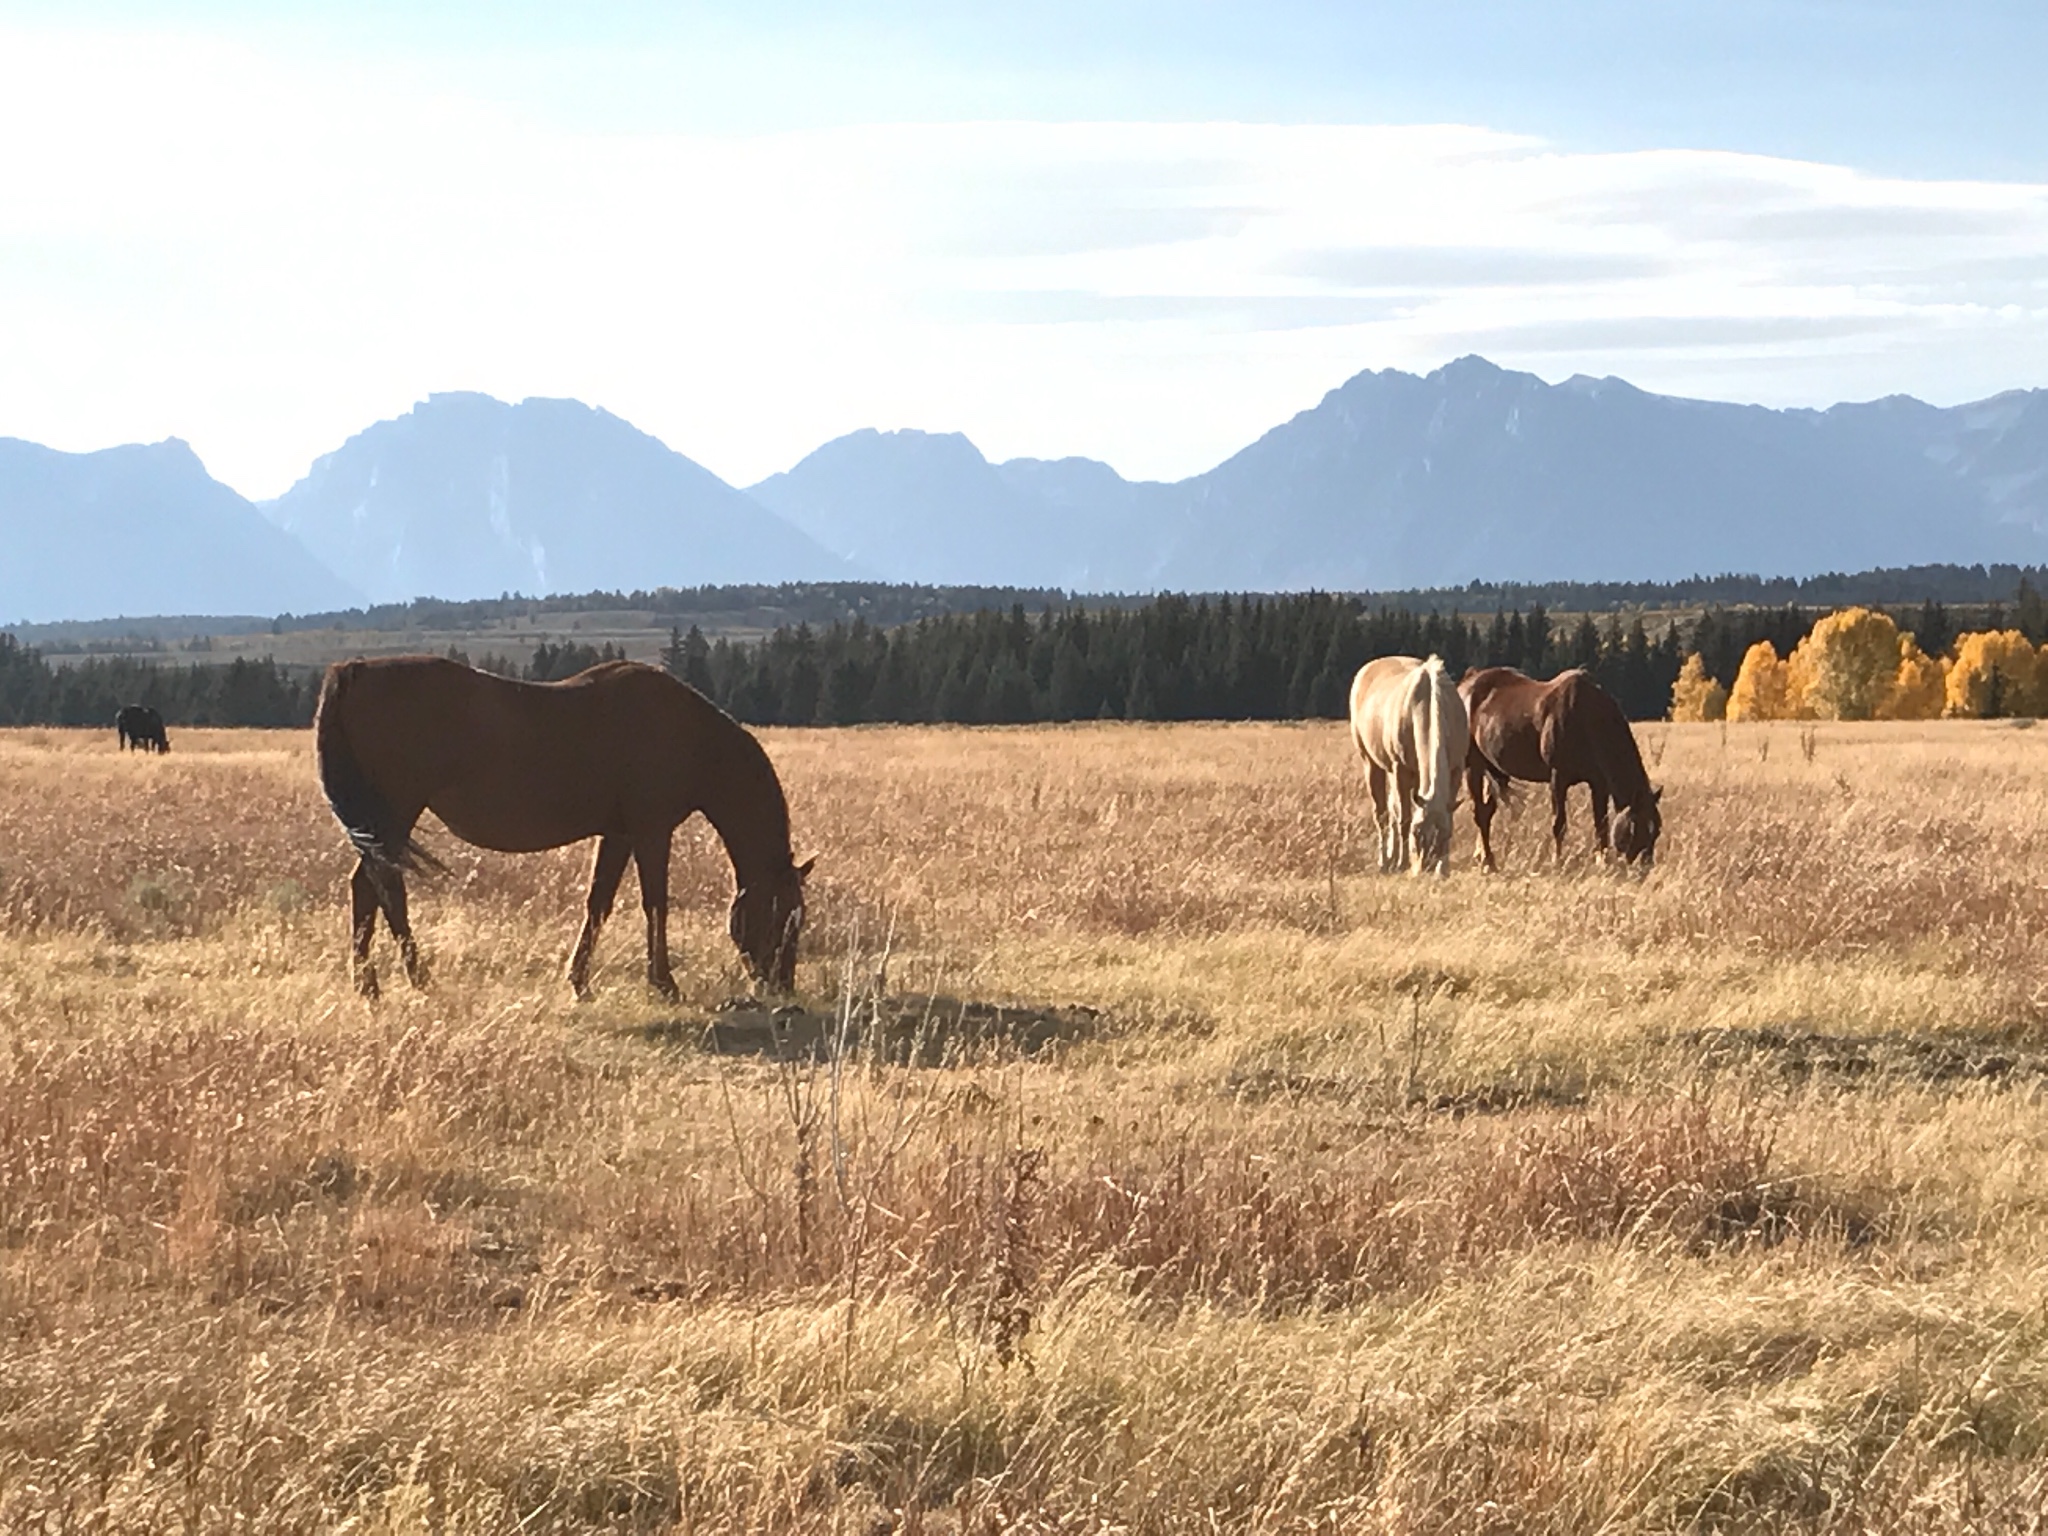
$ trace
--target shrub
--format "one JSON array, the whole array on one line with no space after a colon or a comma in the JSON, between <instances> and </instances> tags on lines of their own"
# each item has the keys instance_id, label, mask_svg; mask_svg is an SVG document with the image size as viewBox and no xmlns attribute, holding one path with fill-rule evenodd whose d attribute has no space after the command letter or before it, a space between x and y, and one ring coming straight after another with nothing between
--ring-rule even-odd
<instances>
[{"instance_id":1,"label":"shrub","mask_svg":"<svg viewBox=\"0 0 2048 1536\"><path fill-rule=\"evenodd\" d=\"M1696 651L1686 657L1673 688L1670 717L1675 722L1698 722L1722 720L1726 715L1729 695L1727 689L1707 673L1701 657Z\"/></svg>"},{"instance_id":2,"label":"shrub","mask_svg":"<svg viewBox=\"0 0 2048 1536\"><path fill-rule=\"evenodd\" d=\"M1954 661L1947 674L1944 714L1950 717L1975 718L2042 715L2041 661L2031 643L2017 630L1966 633L1957 638Z\"/></svg>"}]
</instances>

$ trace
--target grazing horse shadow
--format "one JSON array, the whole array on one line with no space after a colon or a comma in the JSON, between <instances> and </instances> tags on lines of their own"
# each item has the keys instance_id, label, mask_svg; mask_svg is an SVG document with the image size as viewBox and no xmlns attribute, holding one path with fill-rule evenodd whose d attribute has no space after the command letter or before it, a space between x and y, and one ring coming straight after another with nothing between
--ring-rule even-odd
<instances>
[{"instance_id":1,"label":"grazing horse shadow","mask_svg":"<svg viewBox=\"0 0 2048 1536\"><path fill-rule=\"evenodd\" d=\"M891 1065L938 1068L977 1059L991 1052L1032 1057L1102 1034L1108 1023L1097 1009L1081 1005L1042 1008L935 996L867 999L845 1010L819 1011L793 1006L776 1007L751 998L734 999L705 1017L662 1020L636 1027L631 1033L651 1043L698 1049L714 1054L800 1062L856 1055Z\"/></svg>"}]
</instances>

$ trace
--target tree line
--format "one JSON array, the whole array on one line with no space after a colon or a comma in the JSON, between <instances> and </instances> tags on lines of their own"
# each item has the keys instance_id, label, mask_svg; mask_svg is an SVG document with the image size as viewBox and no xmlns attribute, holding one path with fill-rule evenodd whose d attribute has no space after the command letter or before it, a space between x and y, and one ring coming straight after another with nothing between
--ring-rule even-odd
<instances>
[{"instance_id":1,"label":"tree line","mask_svg":"<svg viewBox=\"0 0 2048 1536\"><path fill-rule=\"evenodd\" d=\"M0 725L110 726L116 710L131 703L155 707L170 725L187 726L300 727L311 723L317 702L323 667L283 665L271 658L237 658L224 664L195 663L186 665L128 657L92 656L68 665L54 665L38 648L21 645L14 635L0 631ZM494 673L535 681L557 681L605 660L625 659L615 647L542 642L524 665L499 655L484 655L475 664ZM450 658L469 664L468 655L451 649Z\"/></svg>"},{"instance_id":2,"label":"tree line","mask_svg":"<svg viewBox=\"0 0 2048 1536\"><path fill-rule=\"evenodd\" d=\"M932 614L894 626L855 619L785 625L758 639L706 638L698 627L673 627L660 659L670 671L749 724L1020 723L1107 718L1141 720L1342 718L1353 673L1368 660L1386 654L1440 655L1455 676L1469 667L1509 664L1539 677L1583 666L1638 720L1664 717L1682 668L1695 655L1698 680L1732 691L1745 658L1761 642L1790 657L1823 615L1811 608L1710 608L1686 620L1617 613L1556 622L1544 605L1469 615L1372 604L1354 596L1307 594L1205 598L1168 595L1127 607L1064 603ZM173 725L295 726L309 723L317 697L319 669L244 658L222 665L94 656L61 667L12 636L0 633L0 724L104 725L123 703L150 703ZM1928 655L1941 655L1966 627L2021 632L2036 645L2048 640L2048 607L2023 577L2011 608L1995 603L1964 617L1933 599L1894 615ZM525 663L486 653L473 662L486 670L541 681L563 678L622 652L570 642L541 644Z\"/></svg>"},{"instance_id":3,"label":"tree line","mask_svg":"<svg viewBox=\"0 0 2048 1536\"><path fill-rule=\"evenodd\" d=\"M355 609L268 617L157 616L17 626L16 637L51 654L162 648L189 637L331 630L379 632L479 630L576 614L642 614L657 623L766 630L805 622L817 627L861 619L876 627L893 627L925 618L1023 606L1031 613L1083 599L1091 609L1140 607L1151 600L1143 595L1079 595L1053 589L831 581L622 590L536 596L507 592L495 598L452 600L425 597ZM1348 594L1362 606L1448 614L1532 611L1605 614L1638 610L1695 612L1711 608L1782 608L1825 611L1853 605L1892 608L1932 600L1954 607L2009 603L2021 586L2048 584L2048 568L1996 563L1989 565L1928 565L1787 578L1734 574L1639 582L1468 583L1464 586Z\"/></svg>"},{"instance_id":4,"label":"tree line","mask_svg":"<svg viewBox=\"0 0 2048 1536\"><path fill-rule=\"evenodd\" d=\"M1470 666L1511 665L1544 676L1571 666L1587 666L1639 718L1662 716L1687 647L1676 622L1653 637L1641 617L1581 618L1561 630L1543 608L1473 617L1367 606L1356 599L1322 594L1205 599L1166 595L1137 608L1095 610L1080 603L1031 615L1022 607L935 618L885 631L862 622L783 628L759 641L709 640L697 629L673 631L661 657L667 668L748 724L833 724L880 722L1018 723L1106 718L1140 720L1341 718L1356 669L1377 655L1438 653L1455 675Z\"/></svg>"},{"instance_id":5,"label":"tree line","mask_svg":"<svg viewBox=\"0 0 2048 1536\"><path fill-rule=\"evenodd\" d=\"M179 665L124 657L91 657L68 666L54 666L35 648L21 645L12 634L0 633L0 725L111 726L115 711L127 704L142 703L158 709L168 723L180 725L289 727L310 723L320 680L315 668L287 668L269 659L238 658L228 663Z\"/></svg>"}]
</instances>

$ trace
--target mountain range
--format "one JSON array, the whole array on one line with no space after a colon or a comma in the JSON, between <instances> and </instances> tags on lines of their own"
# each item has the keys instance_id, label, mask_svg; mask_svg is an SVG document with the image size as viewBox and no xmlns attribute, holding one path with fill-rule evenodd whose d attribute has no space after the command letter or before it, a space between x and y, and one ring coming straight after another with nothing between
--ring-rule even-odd
<instances>
[{"instance_id":1,"label":"mountain range","mask_svg":"<svg viewBox=\"0 0 2048 1536\"><path fill-rule=\"evenodd\" d=\"M187 612L276 614L281 611L319 611L361 603L365 597L243 497L211 478L192 449L180 439L73 454L14 439L0 438L0 621Z\"/></svg>"},{"instance_id":2,"label":"mountain range","mask_svg":"<svg viewBox=\"0 0 2048 1536\"><path fill-rule=\"evenodd\" d=\"M398 419L376 423L315 462L306 477L262 509L339 575L380 602L426 595L463 599L513 591L539 593L846 577L848 563L704 468L607 412L571 400L529 399L513 406L479 393L437 393Z\"/></svg>"},{"instance_id":3,"label":"mountain range","mask_svg":"<svg viewBox=\"0 0 2048 1536\"><path fill-rule=\"evenodd\" d=\"M1175 483L1135 482L1088 458L988 460L961 434L862 430L827 443L786 471L741 491L613 415L573 401L442 393L349 439L283 496L258 508L209 478L182 442L71 455L0 439L0 618L87 617L119 612L272 612L373 601L758 581L850 579L1053 586L1079 591L1401 589L1490 580L1660 580L1728 570L1790 575L1881 566L2048 561L2048 390L2016 391L1945 409L1902 396L1828 408L1779 410L1653 395L1616 378L1545 381L1469 356L1424 375L1363 372L1209 471Z\"/></svg>"}]
</instances>

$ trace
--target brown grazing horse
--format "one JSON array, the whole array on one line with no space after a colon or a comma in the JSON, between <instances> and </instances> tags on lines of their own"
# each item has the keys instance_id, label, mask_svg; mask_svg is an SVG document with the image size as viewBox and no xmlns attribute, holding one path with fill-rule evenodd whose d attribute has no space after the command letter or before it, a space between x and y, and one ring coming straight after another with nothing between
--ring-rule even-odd
<instances>
[{"instance_id":1,"label":"brown grazing horse","mask_svg":"<svg viewBox=\"0 0 2048 1536\"><path fill-rule=\"evenodd\" d=\"M1500 794L1512 779L1550 784L1555 851L1562 858L1568 788L1582 782L1590 787L1596 843L1603 851L1609 847L1609 802L1616 806L1611 847L1626 861L1648 871L1661 829L1660 791L1651 785L1631 729L1619 704L1582 669L1572 669L1541 683L1512 668L1497 667L1470 672L1459 686L1470 717L1471 740L1465 773L1485 869L1496 870L1489 832Z\"/></svg>"},{"instance_id":2,"label":"brown grazing horse","mask_svg":"<svg viewBox=\"0 0 2048 1536\"><path fill-rule=\"evenodd\" d=\"M352 882L353 966L359 991L374 998L378 982L368 959L377 913L382 910L415 987L425 985L425 972L408 921L404 871L441 865L412 836L419 817L430 809L456 837L505 853L538 851L598 837L583 926L567 974L577 997L587 996L590 959L629 860L636 863L646 924L648 981L666 997L676 996L666 939L670 845L674 828L700 810L715 828L733 865L737 888L728 928L756 980L779 990L792 986L809 863L793 864L786 799L765 751L748 731L698 693L660 669L629 662L606 662L559 683L535 684L504 679L440 657L401 657L337 663L325 675L314 728L322 790L360 857Z\"/></svg>"}]
</instances>

